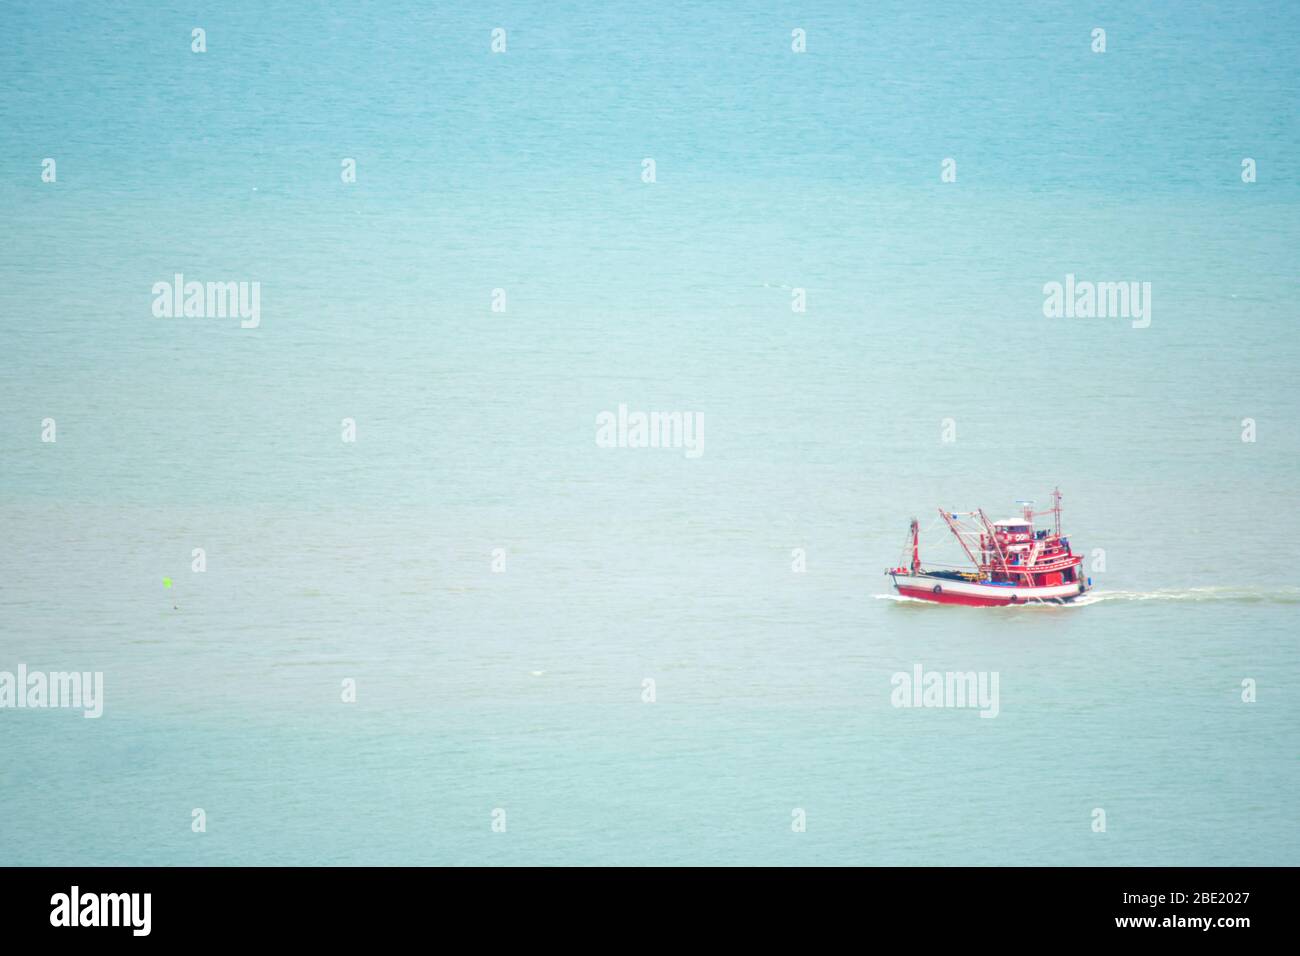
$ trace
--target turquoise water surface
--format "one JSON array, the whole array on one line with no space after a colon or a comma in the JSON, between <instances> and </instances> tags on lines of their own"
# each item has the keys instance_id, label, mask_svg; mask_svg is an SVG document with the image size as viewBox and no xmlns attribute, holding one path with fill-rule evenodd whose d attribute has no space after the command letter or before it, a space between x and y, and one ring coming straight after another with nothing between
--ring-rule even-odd
<instances>
[{"instance_id":1,"label":"turquoise water surface","mask_svg":"<svg viewBox=\"0 0 1300 956\"><path fill-rule=\"evenodd\" d=\"M102 671L105 713L0 708L0 864L1300 864L1300 785L1298 271L1300 244L1300 17L1294 4L938 4L256 4L11 4L0 43L0 671ZM1060 485L1073 546L1088 555L1096 590L1083 606L982 610L892 600L883 569L898 563L910 517L983 507L1003 518ZM999 674L999 713L893 707L891 676L924 669ZM1044 285L1064 278L1152 283L1151 320L1044 317ZM619 406L702 415L704 450L598 447L595 417ZM154 316L152 287L174 277L260 284L260 320ZM953 550L930 528L922 552L944 560Z\"/></svg>"}]
</instances>

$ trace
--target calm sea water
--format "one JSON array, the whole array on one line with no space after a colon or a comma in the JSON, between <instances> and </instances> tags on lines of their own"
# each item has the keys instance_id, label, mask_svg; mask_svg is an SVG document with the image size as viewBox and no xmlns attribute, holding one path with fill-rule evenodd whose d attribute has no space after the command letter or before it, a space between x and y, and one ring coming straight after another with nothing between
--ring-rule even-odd
<instances>
[{"instance_id":1,"label":"calm sea water","mask_svg":"<svg viewBox=\"0 0 1300 956\"><path fill-rule=\"evenodd\" d=\"M700 4L276 7L241 2L210 12L137 3L42 5L7 11L0 43L0 669L103 671L105 714L0 709L0 863L1300 864L1296 727L1300 725L1297 302L1300 17L1289 3L1233 8L1023 3L986 6ZM982 506L1003 516L1060 484L1075 549L1106 552L1086 606L981 611L891 601L882 569L897 562L911 516ZM705 453L596 447L595 415L620 405L703 414ZM1000 715L891 707L891 675L914 668L999 673ZM261 282L261 322L153 317L151 287L179 272L192 279ZM1044 318L1042 287L1065 278L1152 283L1152 321ZM495 26L507 29L507 52L489 52ZM792 29L807 30L807 53L790 52ZM207 53L191 53L192 28L206 29ZM1242 158L1258 162L1258 182L1241 182ZM57 159L57 183L41 182L43 158ZM357 182L341 182L341 159L356 159Z\"/></svg>"}]
</instances>

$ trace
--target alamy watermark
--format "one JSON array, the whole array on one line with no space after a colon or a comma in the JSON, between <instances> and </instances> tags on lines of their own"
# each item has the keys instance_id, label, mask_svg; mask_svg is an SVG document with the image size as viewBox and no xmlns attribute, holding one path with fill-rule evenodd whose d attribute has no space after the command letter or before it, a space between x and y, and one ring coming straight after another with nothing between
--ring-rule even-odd
<instances>
[{"instance_id":1,"label":"alamy watermark","mask_svg":"<svg viewBox=\"0 0 1300 956\"><path fill-rule=\"evenodd\" d=\"M891 679L891 705L897 708L979 708L981 718L996 718L1000 712L999 697L999 672L953 672L925 671L918 662L911 672L896 672Z\"/></svg>"},{"instance_id":2,"label":"alamy watermark","mask_svg":"<svg viewBox=\"0 0 1300 956\"><path fill-rule=\"evenodd\" d=\"M185 317L190 318L214 318L237 317L241 319L241 327L245 329L257 328L260 323L260 281L240 281L212 282L186 281L183 273L173 275L173 282L159 281L152 286L153 301L152 314L159 318Z\"/></svg>"},{"instance_id":3,"label":"alamy watermark","mask_svg":"<svg viewBox=\"0 0 1300 956\"><path fill-rule=\"evenodd\" d=\"M16 672L0 671L0 709L9 708L81 708L86 719L99 718L103 712L103 672L28 672L26 665L20 663Z\"/></svg>"},{"instance_id":4,"label":"alamy watermark","mask_svg":"<svg viewBox=\"0 0 1300 956\"><path fill-rule=\"evenodd\" d=\"M701 457L704 450L703 427L703 414L699 412L653 412L629 411L627 405L620 403L616 412L602 411L596 417L596 445L602 448L679 448L685 450L685 457L693 459Z\"/></svg>"},{"instance_id":5,"label":"alamy watermark","mask_svg":"<svg viewBox=\"0 0 1300 956\"><path fill-rule=\"evenodd\" d=\"M1134 281L1108 282L1077 281L1074 273L1066 274L1065 283L1050 281L1043 286L1044 302L1042 308L1044 316L1051 318L1132 318L1132 328L1147 328L1151 323L1152 292L1151 283Z\"/></svg>"},{"instance_id":6,"label":"alamy watermark","mask_svg":"<svg viewBox=\"0 0 1300 956\"><path fill-rule=\"evenodd\" d=\"M78 885L72 885L68 893L56 893L50 898L51 910L49 921L52 927L129 927L135 937L149 936L151 929L151 893L104 893L82 892Z\"/></svg>"}]
</instances>

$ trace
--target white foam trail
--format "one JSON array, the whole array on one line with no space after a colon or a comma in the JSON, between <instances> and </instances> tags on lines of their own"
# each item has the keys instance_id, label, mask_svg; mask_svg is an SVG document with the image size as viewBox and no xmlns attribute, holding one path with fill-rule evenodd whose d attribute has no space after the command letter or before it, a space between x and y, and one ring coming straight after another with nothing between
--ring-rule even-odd
<instances>
[{"instance_id":1,"label":"white foam trail","mask_svg":"<svg viewBox=\"0 0 1300 956\"><path fill-rule=\"evenodd\" d=\"M1265 589L1249 587L1213 586L1181 589L1158 589L1150 591L1104 590L1095 590L1072 603L1079 605L1098 603L1105 601L1178 601L1201 602L1211 601L1249 603L1279 603L1283 604L1300 603L1300 588L1285 588Z\"/></svg>"}]
</instances>

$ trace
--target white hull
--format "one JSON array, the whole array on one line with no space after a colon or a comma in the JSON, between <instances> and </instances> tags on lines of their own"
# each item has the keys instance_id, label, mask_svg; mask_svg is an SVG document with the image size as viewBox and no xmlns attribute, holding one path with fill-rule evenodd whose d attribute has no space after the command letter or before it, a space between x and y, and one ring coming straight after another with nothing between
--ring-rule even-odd
<instances>
[{"instance_id":1,"label":"white hull","mask_svg":"<svg viewBox=\"0 0 1300 956\"><path fill-rule=\"evenodd\" d=\"M1064 603L1086 593L1087 587L1078 582L1038 587L996 585L937 577L924 574L892 574L895 588L903 595L936 602L981 605L998 605L1041 602Z\"/></svg>"}]
</instances>

